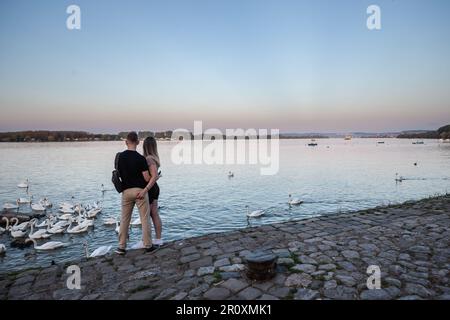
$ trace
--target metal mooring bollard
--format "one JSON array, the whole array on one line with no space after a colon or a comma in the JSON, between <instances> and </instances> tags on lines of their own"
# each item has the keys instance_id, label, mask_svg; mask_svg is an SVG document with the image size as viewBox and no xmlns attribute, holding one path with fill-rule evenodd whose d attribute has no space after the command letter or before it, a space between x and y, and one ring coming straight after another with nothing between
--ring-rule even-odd
<instances>
[{"instance_id":1,"label":"metal mooring bollard","mask_svg":"<svg viewBox=\"0 0 450 320\"><path fill-rule=\"evenodd\" d=\"M278 256L270 252L261 251L257 251L250 254L245 257L246 262L247 266L247 277L252 280L259 280L261 281L268 280L274 277L276 272L276 263Z\"/></svg>"}]
</instances>

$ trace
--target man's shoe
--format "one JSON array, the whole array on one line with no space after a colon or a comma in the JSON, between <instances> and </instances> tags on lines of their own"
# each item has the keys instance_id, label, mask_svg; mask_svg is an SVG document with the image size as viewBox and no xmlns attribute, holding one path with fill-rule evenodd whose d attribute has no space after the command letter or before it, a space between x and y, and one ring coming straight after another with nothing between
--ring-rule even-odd
<instances>
[{"instance_id":1,"label":"man's shoe","mask_svg":"<svg viewBox=\"0 0 450 320\"><path fill-rule=\"evenodd\" d=\"M145 249L146 252L148 253L156 251L158 248L157 246L153 245L150 247Z\"/></svg>"},{"instance_id":2,"label":"man's shoe","mask_svg":"<svg viewBox=\"0 0 450 320\"><path fill-rule=\"evenodd\" d=\"M126 251L126 250L121 248L117 248L115 251L116 254L121 255L125 255Z\"/></svg>"}]
</instances>

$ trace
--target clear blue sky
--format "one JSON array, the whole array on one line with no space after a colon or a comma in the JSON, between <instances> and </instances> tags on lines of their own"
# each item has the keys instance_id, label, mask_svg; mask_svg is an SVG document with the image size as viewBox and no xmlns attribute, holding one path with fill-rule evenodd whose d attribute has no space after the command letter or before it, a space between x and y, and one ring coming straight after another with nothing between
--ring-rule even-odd
<instances>
[{"instance_id":1,"label":"clear blue sky","mask_svg":"<svg viewBox=\"0 0 450 320\"><path fill-rule=\"evenodd\" d=\"M432 129L450 122L450 1L444 0L291 0L178 0L119 1L113 0L28 0L0 0L0 131L31 129L79 129L97 132L115 132L121 130L191 128L193 120L203 120L205 127L230 128L246 127L263 128L278 128L283 131L314 132L386 131L421 128ZM366 8L371 4L380 5L382 12L382 31L369 31L366 27ZM81 30L69 31L66 27L66 9L71 3L81 6Z\"/></svg>"}]
</instances>

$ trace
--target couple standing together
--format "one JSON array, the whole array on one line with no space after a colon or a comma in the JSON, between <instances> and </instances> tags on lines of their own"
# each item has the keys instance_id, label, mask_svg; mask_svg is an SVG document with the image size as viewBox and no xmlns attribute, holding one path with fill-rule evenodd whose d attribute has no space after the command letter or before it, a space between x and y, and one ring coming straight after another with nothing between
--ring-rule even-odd
<instances>
[{"instance_id":1,"label":"couple standing together","mask_svg":"<svg viewBox=\"0 0 450 320\"><path fill-rule=\"evenodd\" d=\"M115 253L122 254L126 254L126 246L132 213L135 205L138 207L142 228L142 243L147 252L151 252L157 249L162 243L161 235L162 225L158 210L159 187L157 183L159 176L158 170L160 166L160 162L155 138L151 137L147 137L143 143L143 156L136 151L139 144L139 139L136 132L130 132L127 136L126 140L127 150L118 154L118 160L116 157L117 170L120 176L122 187L122 208L119 235L119 245ZM155 227L156 239L152 242L150 216Z\"/></svg>"}]
</instances>

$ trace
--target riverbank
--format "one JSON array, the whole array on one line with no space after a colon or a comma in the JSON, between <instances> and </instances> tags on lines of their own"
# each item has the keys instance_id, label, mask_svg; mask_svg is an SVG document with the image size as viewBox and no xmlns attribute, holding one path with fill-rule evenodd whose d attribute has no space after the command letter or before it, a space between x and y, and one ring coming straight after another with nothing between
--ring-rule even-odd
<instances>
[{"instance_id":1,"label":"riverbank","mask_svg":"<svg viewBox=\"0 0 450 320\"><path fill-rule=\"evenodd\" d=\"M148 254L140 250L129 251L125 256L110 255L105 257L86 259L69 264L0 275L0 299L241 299L245 300L264 299L450 299L450 195L401 204L292 222L287 222L186 239L170 243L156 252ZM276 277L266 282L254 282L247 279L244 270L244 258L249 252L262 249L270 250L279 256ZM81 272L81 289L68 290L66 284L67 277L66 268L71 264L79 265ZM368 290L366 283L368 276L366 272L369 265L378 265L381 270L381 290Z\"/></svg>"}]
</instances>

